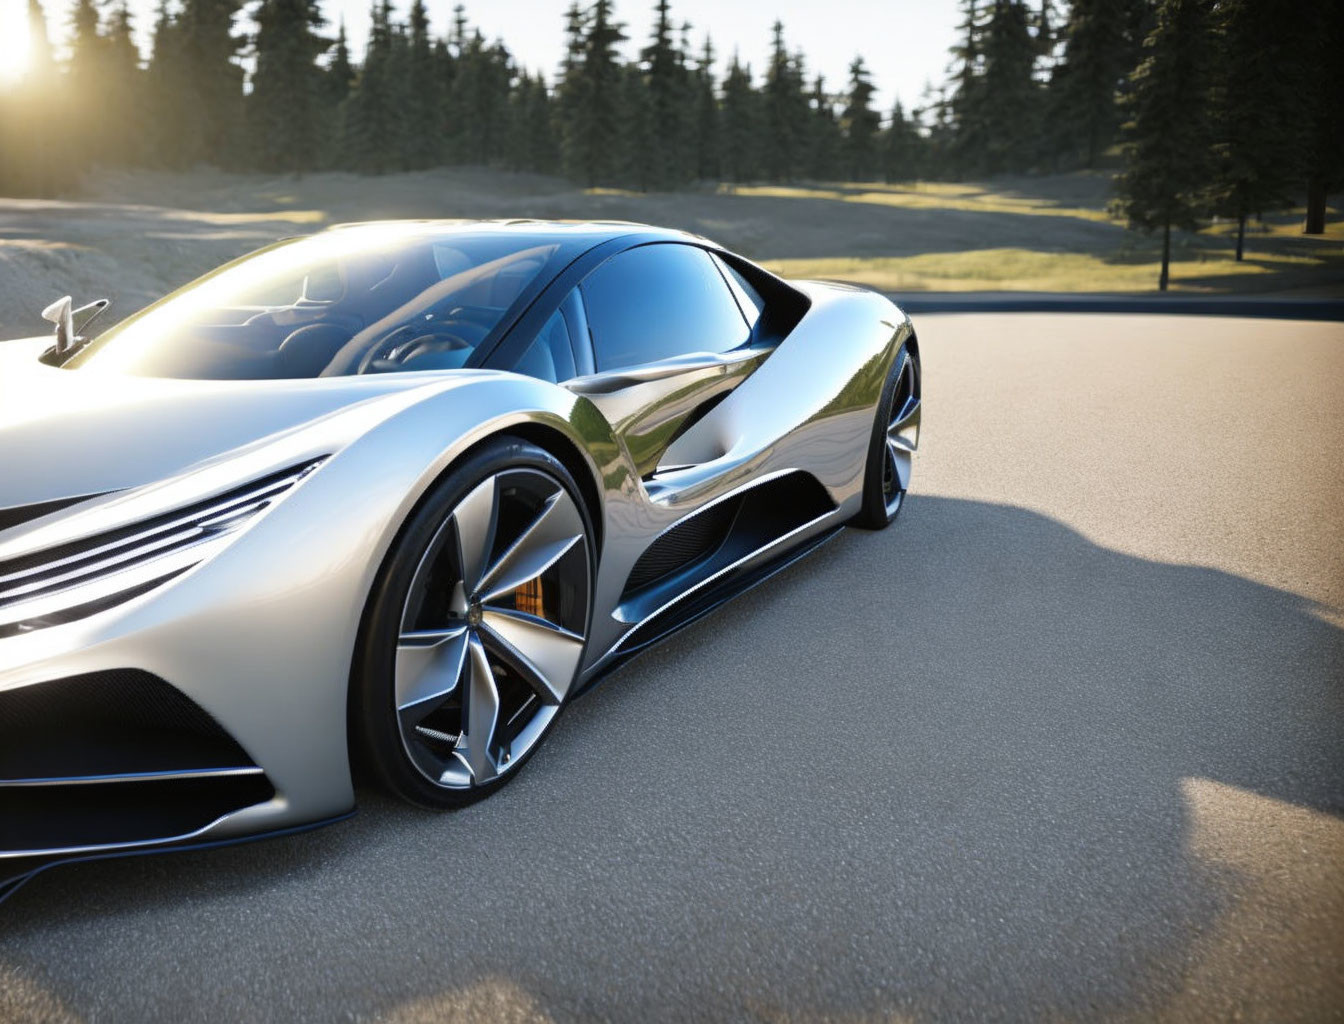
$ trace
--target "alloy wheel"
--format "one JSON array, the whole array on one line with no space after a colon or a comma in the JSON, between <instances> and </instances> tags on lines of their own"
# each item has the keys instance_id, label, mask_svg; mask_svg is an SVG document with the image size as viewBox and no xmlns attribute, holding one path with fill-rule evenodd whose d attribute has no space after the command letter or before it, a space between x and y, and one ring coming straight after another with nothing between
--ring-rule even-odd
<instances>
[{"instance_id":1,"label":"alloy wheel","mask_svg":"<svg viewBox=\"0 0 1344 1024\"><path fill-rule=\"evenodd\" d=\"M902 350L890 410L890 416L886 432L886 448L883 466L883 496L889 518L898 511L910 481L912 456L917 446L920 420L920 405L918 372L914 360L908 351Z\"/></svg>"},{"instance_id":2,"label":"alloy wheel","mask_svg":"<svg viewBox=\"0 0 1344 1024\"><path fill-rule=\"evenodd\" d=\"M413 764L433 785L462 791L487 784L508 772L538 743L569 692L584 650L590 582L588 538L582 514L564 486L544 471L519 468L493 474L478 484L456 505L427 547L412 578L400 620L393 689L402 744Z\"/></svg>"}]
</instances>

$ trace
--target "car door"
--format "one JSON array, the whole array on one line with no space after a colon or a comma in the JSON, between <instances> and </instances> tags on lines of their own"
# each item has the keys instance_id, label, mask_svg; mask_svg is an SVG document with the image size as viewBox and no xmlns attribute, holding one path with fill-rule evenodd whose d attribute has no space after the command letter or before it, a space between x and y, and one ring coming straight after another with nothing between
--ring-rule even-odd
<instances>
[{"instance_id":1,"label":"car door","mask_svg":"<svg viewBox=\"0 0 1344 1024\"><path fill-rule=\"evenodd\" d=\"M578 332L590 342L595 372L570 379L565 386L596 404L622 439L640 476L647 480L672 467L662 460L671 443L743 381L768 355L771 347L753 342L753 324L739 294L741 287L721 270L717 259L699 246L662 241L637 247L613 256L585 278L576 291L583 323Z\"/></svg>"}]
</instances>

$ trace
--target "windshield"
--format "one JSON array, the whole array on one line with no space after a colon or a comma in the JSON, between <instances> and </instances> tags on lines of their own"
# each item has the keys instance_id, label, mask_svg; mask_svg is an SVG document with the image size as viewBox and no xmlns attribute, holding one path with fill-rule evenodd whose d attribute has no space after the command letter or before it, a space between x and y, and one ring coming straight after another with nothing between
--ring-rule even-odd
<instances>
[{"instance_id":1,"label":"windshield","mask_svg":"<svg viewBox=\"0 0 1344 1024\"><path fill-rule=\"evenodd\" d=\"M149 376L202 379L272 379L460 368L548 266L547 281L557 270L559 243L512 230L448 230L421 225L381 225L330 232L271 246L229 264L144 309L102 335L64 365Z\"/></svg>"}]
</instances>

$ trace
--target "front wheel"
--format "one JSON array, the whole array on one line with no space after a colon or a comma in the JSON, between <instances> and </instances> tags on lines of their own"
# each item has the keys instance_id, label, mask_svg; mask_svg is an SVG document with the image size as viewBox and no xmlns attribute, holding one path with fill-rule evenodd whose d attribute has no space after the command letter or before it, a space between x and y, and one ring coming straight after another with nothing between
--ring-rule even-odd
<instances>
[{"instance_id":1,"label":"front wheel","mask_svg":"<svg viewBox=\"0 0 1344 1024\"><path fill-rule=\"evenodd\" d=\"M370 769L394 794L430 808L458 806L487 795L512 777L543 740L570 691L582 661L591 610L592 528L574 482L563 466L542 449L519 440L503 439L486 445L435 487L404 529L375 586L352 690L352 732Z\"/></svg>"},{"instance_id":2,"label":"front wheel","mask_svg":"<svg viewBox=\"0 0 1344 1024\"><path fill-rule=\"evenodd\" d=\"M921 412L919 361L906 345L902 345L896 357L879 402L867 460L862 505L852 524L867 529L883 529L895 520L902 506L910 481L912 457L918 443Z\"/></svg>"}]
</instances>

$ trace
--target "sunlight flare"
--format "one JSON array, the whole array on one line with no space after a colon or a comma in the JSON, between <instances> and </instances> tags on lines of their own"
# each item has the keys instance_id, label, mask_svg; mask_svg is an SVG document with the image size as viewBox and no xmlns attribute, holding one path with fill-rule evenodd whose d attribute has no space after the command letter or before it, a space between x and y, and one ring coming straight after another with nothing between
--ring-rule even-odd
<instances>
[{"instance_id":1,"label":"sunlight flare","mask_svg":"<svg viewBox=\"0 0 1344 1024\"><path fill-rule=\"evenodd\" d=\"M25 5L16 2L0 5L0 85L11 85L21 80L29 68L32 46L31 31Z\"/></svg>"}]
</instances>

